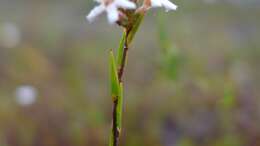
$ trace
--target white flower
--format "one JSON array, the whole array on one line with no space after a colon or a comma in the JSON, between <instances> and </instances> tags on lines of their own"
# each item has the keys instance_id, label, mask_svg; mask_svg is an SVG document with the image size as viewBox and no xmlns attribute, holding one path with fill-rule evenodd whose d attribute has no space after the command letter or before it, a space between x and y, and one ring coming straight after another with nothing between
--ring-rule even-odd
<instances>
[{"instance_id":1,"label":"white flower","mask_svg":"<svg viewBox=\"0 0 260 146\"><path fill-rule=\"evenodd\" d=\"M37 91L34 87L28 85L25 85L18 87L15 92L16 96L16 99L17 103L21 105L22 106L28 106L32 104L36 101Z\"/></svg>"},{"instance_id":2,"label":"white flower","mask_svg":"<svg viewBox=\"0 0 260 146\"><path fill-rule=\"evenodd\" d=\"M119 20L119 12L118 8L129 9L135 9L136 7L135 3L131 2L127 0L95 0L101 5L94 7L91 11L87 16L87 20L91 22L94 21L95 18L102 13L105 12L107 13L108 22L112 24Z\"/></svg>"},{"instance_id":3,"label":"white flower","mask_svg":"<svg viewBox=\"0 0 260 146\"><path fill-rule=\"evenodd\" d=\"M167 10L165 11L175 10L179 7L171 2L172 1L166 0L147 0L149 1L145 4L148 4L148 7L163 7Z\"/></svg>"}]
</instances>

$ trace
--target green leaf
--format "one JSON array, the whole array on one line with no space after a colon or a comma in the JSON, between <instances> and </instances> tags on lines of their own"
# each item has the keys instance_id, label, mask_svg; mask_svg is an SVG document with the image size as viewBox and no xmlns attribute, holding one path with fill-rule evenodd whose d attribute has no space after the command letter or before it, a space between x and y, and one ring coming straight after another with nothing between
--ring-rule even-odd
<instances>
[{"instance_id":1,"label":"green leaf","mask_svg":"<svg viewBox=\"0 0 260 146\"><path fill-rule=\"evenodd\" d=\"M118 51L117 58L116 58L117 63L116 65L115 58L112 50L110 53L110 77L111 91L111 95L114 102L117 102L116 109L116 125L117 131L118 129L120 134L121 130L122 122L123 102L123 87L122 83L120 83L118 76L117 67L119 67L122 65L123 61L124 45L129 45L133 39L140 25L143 18L143 14L138 14L135 16L135 20L133 26L124 32L117 51ZM109 142L109 146L114 146L114 141L113 128L112 128L110 137Z\"/></svg>"},{"instance_id":2,"label":"green leaf","mask_svg":"<svg viewBox=\"0 0 260 146\"><path fill-rule=\"evenodd\" d=\"M124 84L120 83L120 95L118 97L118 105L116 110L118 111L116 111L117 115L117 127L120 131L121 129L122 123L122 119L123 105L123 85Z\"/></svg>"},{"instance_id":3,"label":"green leaf","mask_svg":"<svg viewBox=\"0 0 260 146\"><path fill-rule=\"evenodd\" d=\"M114 102L120 95L120 85L118 77L116 64L115 62L115 58L113 52L114 51L110 51L110 62L109 60L110 64L110 79L111 95Z\"/></svg>"},{"instance_id":4,"label":"green leaf","mask_svg":"<svg viewBox=\"0 0 260 146\"><path fill-rule=\"evenodd\" d=\"M120 83L120 93L117 100L118 103L116 109L116 125L118 131L119 129L119 133L121 133L122 121L123 104L123 85L124 84ZM113 130L111 130L109 142L109 146L114 146L114 139Z\"/></svg>"},{"instance_id":5,"label":"green leaf","mask_svg":"<svg viewBox=\"0 0 260 146\"><path fill-rule=\"evenodd\" d=\"M113 137L113 131L111 130L109 141L109 146L114 146L114 139L113 141L114 137L113 139L114 135Z\"/></svg>"},{"instance_id":6,"label":"green leaf","mask_svg":"<svg viewBox=\"0 0 260 146\"><path fill-rule=\"evenodd\" d=\"M135 22L132 27L131 30L128 35L127 39L127 43L130 44L132 41L141 23L143 19L144 15L145 14L136 14L135 19L133 22Z\"/></svg>"},{"instance_id":7,"label":"green leaf","mask_svg":"<svg viewBox=\"0 0 260 146\"><path fill-rule=\"evenodd\" d=\"M126 32L124 32L122 37L117 51L118 51L117 54L117 65L118 67L122 65L123 61L123 57L124 47L126 36Z\"/></svg>"}]
</instances>

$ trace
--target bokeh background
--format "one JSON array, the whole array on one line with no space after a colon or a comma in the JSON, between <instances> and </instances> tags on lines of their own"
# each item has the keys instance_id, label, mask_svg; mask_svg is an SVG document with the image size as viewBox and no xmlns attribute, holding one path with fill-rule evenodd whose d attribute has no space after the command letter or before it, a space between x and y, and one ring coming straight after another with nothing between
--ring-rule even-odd
<instances>
[{"instance_id":1,"label":"bokeh background","mask_svg":"<svg viewBox=\"0 0 260 146\"><path fill-rule=\"evenodd\" d=\"M178 11L165 13L163 9L152 9L147 15L130 49L125 78L125 97L121 146L260 146L260 64L260 0L173 0L179 7ZM104 15L92 24L86 23L85 16L95 5L94 1L88 0L0 0L0 146L107 146L111 122L112 104L108 88L108 58L110 49L117 48L121 33L121 28L108 24Z\"/></svg>"}]
</instances>

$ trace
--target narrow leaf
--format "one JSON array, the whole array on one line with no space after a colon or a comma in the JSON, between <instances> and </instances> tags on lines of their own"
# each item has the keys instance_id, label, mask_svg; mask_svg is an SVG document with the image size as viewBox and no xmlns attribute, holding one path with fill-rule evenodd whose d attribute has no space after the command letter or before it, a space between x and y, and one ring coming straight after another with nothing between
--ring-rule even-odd
<instances>
[{"instance_id":1,"label":"narrow leaf","mask_svg":"<svg viewBox=\"0 0 260 146\"><path fill-rule=\"evenodd\" d=\"M135 17L135 22L134 20L135 24L134 22L132 29L131 27L131 30L128 35L127 40L128 44L130 44L134 37L143 19L144 15L145 14L137 14Z\"/></svg>"},{"instance_id":2,"label":"narrow leaf","mask_svg":"<svg viewBox=\"0 0 260 146\"><path fill-rule=\"evenodd\" d=\"M124 45L126 37L126 32L124 32L119 45L117 52L117 65L118 67L122 65L123 61L123 55L124 49Z\"/></svg>"},{"instance_id":3,"label":"narrow leaf","mask_svg":"<svg viewBox=\"0 0 260 146\"><path fill-rule=\"evenodd\" d=\"M120 96L120 85L117 72L117 69L114 56L113 51L110 51L110 83L111 91L111 95L114 101Z\"/></svg>"},{"instance_id":4,"label":"narrow leaf","mask_svg":"<svg viewBox=\"0 0 260 146\"><path fill-rule=\"evenodd\" d=\"M114 146L114 139L113 141L114 137L113 134L113 130L111 130L109 141L109 146Z\"/></svg>"},{"instance_id":5,"label":"narrow leaf","mask_svg":"<svg viewBox=\"0 0 260 146\"><path fill-rule=\"evenodd\" d=\"M124 84L120 83L120 95L118 97L118 105L116 111L117 109L117 127L120 131L121 130L122 120L123 105L123 85Z\"/></svg>"}]
</instances>

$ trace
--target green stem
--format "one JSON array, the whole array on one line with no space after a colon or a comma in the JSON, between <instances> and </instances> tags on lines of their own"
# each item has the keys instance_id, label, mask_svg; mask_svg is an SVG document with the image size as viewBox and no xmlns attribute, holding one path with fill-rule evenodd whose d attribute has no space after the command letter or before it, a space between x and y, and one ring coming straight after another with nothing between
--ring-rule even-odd
<instances>
[{"instance_id":1,"label":"green stem","mask_svg":"<svg viewBox=\"0 0 260 146\"><path fill-rule=\"evenodd\" d=\"M118 146L119 144L119 139L121 130L122 120L123 100L123 76L125 68L127 57L128 49L129 45L132 41L140 25L143 18L143 14L137 14L134 21L133 25L125 30L124 32L117 51L118 52L117 57L117 73L118 81L120 85L120 95L111 95L117 97L113 97L113 106L112 125L112 129L110 139L109 146Z\"/></svg>"}]
</instances>

